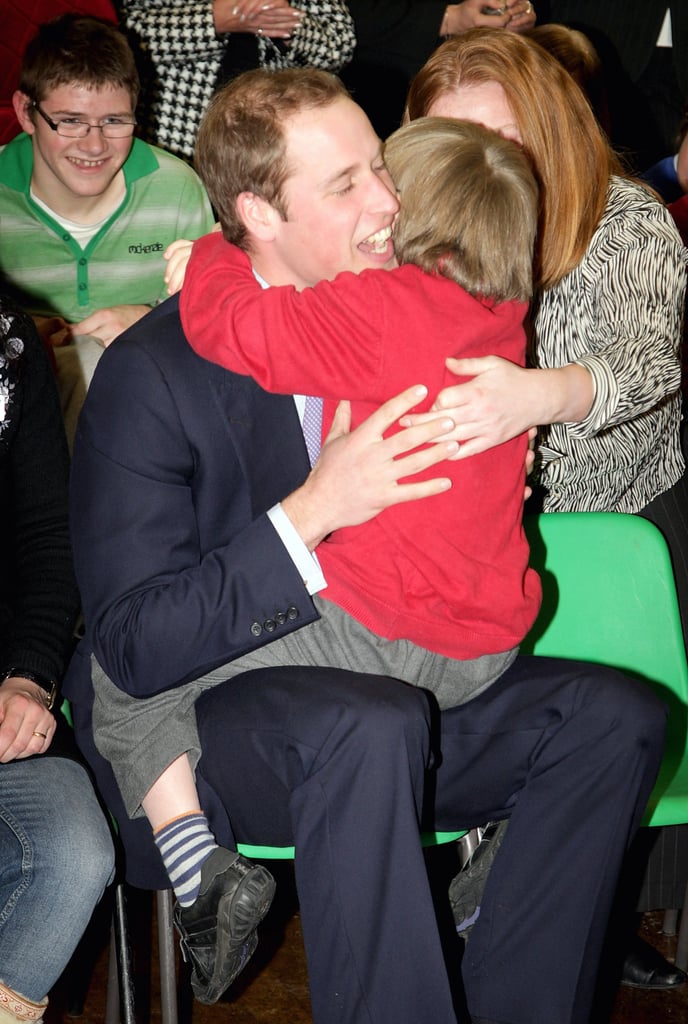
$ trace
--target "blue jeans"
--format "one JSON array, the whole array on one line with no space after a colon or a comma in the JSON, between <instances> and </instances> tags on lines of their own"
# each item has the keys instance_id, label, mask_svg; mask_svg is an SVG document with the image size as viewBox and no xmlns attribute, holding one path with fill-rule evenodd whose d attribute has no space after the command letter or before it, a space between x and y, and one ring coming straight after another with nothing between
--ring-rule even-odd
<instances>
[{"instance_id":1,"label":"blue jeans","mask_svg":"<svg viewBox=\"0 0 688 1024\"><path fill-rule=\"evenodd\" d=\"M97 801L87 774L80 764L58 757L0 763L0 981L35 1002L42 1001L65 968L113 872L114 854L107 822Z\"/></svg>"}]
</instances>

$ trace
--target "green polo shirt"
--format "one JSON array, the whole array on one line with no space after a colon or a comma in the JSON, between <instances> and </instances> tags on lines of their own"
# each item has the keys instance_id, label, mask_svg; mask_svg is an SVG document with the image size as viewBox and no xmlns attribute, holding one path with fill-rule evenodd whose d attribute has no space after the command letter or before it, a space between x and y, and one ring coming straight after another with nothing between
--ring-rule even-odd
<instances>
[{"instance_id":1,"label":"green polo shirt","mask_svg":"<svg viewBox=\"0 0 688 1024\"><path fill-rule=\"evenodd\" d=\"M195 239L210 230L215 219L200 179L187 164L162 150L135 139L123 169L127 192L121 204L84 249L30 197L33 156L31 137L23 133L0 150L0 270L3 280L1 286L32 314L62 316L67 322L78 322L100 309L123 304L154 305L166 297L164 250L177 238Z\"/></svg>"}]
</instances>

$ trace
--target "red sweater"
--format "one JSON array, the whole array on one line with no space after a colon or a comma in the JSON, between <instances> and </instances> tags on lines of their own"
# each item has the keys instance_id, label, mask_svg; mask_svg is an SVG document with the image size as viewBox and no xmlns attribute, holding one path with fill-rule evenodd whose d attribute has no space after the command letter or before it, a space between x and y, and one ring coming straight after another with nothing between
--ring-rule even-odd
<instances>
[{"instance_id":1,"label":"red sweater","mask_svg":"<svg viewBox=\"0 0 688 1024\"><path fill-rule=\"evenodd\" d=\"M426 384L430 397L418 410L428 408L439 389L457 380L445 368L445 357L499 354L523 366L525 356L524 303L509 302L496 305L475 299L451 281L408 264L395 270L346 273L298 293L293 287L260 289L246 255L214 233L195 242L179 304L186 337L199 354L236 372L252 376L269 392L323 395L325 399L324 433L340 398L351 399L354 427L386 400L412 384ZM421 647L461 660L509 650L521 641L536 617L540 601L540 580L528 564L529 550L521 527L527 439L522 436L479 455L442 465L442 474L452 477L453 489L438 496L393 506L363 525L337 530L316 550L329 585L322 596L333 601L372 631L389 639L407 638Z\"/></svg>"}]
</instances>

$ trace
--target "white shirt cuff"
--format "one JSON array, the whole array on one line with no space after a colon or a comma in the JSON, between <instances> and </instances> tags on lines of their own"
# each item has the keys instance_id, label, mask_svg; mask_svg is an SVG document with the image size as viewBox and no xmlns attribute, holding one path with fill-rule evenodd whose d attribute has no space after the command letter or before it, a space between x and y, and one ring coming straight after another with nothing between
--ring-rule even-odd
<instances>
[{"instance_id":1,"label":"white shirt cuff","mask_svg":"<svg viewBox=\"0 0 688 1024\"><path fill-rule=\"evenodd\" d=\"M326 588L327 583L316 555L310 552L279 502L269 510L267 515L300 574L307 592L311 596Z\"/></svg>"}]
</instances>

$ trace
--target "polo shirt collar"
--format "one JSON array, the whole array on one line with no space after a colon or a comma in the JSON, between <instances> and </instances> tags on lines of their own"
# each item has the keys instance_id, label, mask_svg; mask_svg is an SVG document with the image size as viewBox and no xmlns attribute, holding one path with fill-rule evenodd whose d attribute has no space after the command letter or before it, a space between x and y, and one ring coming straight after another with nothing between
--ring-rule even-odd
<instances>
[{"instance_id":1,"label":"polo shirt collar","mask_svg":"<svg viewBox=\"0 0 688 1024\"><path fill-rule=\"evenodd\" d=\"M29 195L31 177L33 166L33 151L31 138L27 133L22 133L4 147L0 153L0 183L19 192ZM135 138L130 152L123 166L123 170L127 189L135 181L155 172L159 167L159 162L154 148L139 139Z\"/></svg>"}]
</instances>

